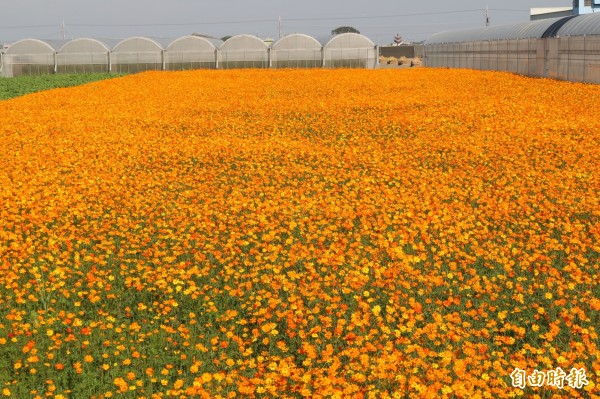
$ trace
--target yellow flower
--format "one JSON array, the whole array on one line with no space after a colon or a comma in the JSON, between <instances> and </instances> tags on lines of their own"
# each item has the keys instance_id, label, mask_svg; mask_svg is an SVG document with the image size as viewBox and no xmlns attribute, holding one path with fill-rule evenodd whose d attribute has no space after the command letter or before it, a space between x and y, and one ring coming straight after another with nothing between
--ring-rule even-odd
<instances>
[{"instance_id":1,"label":"yellow flower","mask_svg":"<svg viewBox=\"0 0 600 399\"><path fill-rule=\"evenodd\" d=\"M183 386L184 385L184 381L181 379L177 379L174 384L174 388L177 389L181 389Z\"/></svg>"},{"instance_id":2,"label":"yellow flower","mask_svg":"<svg viewBox=\"0 0 600 399\"><path fill-rule=\"evenodd\" d=\"M201 377L203 383L210 383L208 382L212 381L212 374L210 373L203 373Z\"/></svg>"}]
</instances>

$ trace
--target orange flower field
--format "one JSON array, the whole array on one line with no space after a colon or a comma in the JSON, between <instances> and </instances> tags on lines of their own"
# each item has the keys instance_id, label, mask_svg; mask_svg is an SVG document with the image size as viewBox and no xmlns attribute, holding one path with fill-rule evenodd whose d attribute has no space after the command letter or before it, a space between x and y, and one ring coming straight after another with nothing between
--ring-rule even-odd
<instances>
[{"instance_id":1,"label":"orange flower field","mask_svg":"<svg viewBox=\"0 0 600 399\"><path fill-rule=\"evenodd\" d=\"M600 398L600 87L523 77L504 73L426 69L408 70L276 70L152 72L24 96L0 104L0 397L23 398L504 398Z\"/></svg>"}]
</instances>

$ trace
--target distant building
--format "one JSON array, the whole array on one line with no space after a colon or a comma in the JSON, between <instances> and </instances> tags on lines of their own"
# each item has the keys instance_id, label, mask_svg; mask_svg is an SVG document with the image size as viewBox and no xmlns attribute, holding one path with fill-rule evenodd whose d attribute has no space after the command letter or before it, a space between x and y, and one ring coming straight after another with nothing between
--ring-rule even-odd
<instances>
[{"instance_id":1,"label":"distant building","mask_svg":"<svg viewBox=\"0 0 600 399\"><path fill-rule=\"evenodd\" d=\"M530 20L536 20L554 18L565 17L573 15L573 7L548 7L546 8L532 8L530 12Z\"/></svg>"},{"instance_id":2,"label":"distant building","mask_svg":"<svg viewBox=\"0 0 600 399\"><path fill-rule=\"evenodd\" d=\"M600 0L573 0L573 15L578 15L587 14L595 12L600 11Z\"/></svg>"},{"instance_id":3,"label":"distant building","mask_svg":"<svg viewBox=\"0 0 600 399\"><path fill-rule=\"evenodd\" d=\"M587 14L596 12L600 12L600 0L574 0L571 7L558 7L536 8L531 8L530 13L530 20L538 20L552 18L568 17L569 16Z\"/></svg>"}]
</instances>

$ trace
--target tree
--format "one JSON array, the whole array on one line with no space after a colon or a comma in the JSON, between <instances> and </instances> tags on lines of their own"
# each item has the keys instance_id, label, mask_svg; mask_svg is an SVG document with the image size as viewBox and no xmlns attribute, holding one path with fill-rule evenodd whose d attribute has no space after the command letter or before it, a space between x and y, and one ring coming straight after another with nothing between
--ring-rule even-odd
<instances>
[{"instance_id":1,"label":"tree","mask_svg":"<svg viewBox=\"0 0 600 399\"><path fill-rule=\"evenodd\" d=\"M355 33L360 34L360 32L356 29L354 27L346 26L341 26L343 27L339 27L331 31L332 36L333 35L336 35L344 33Z\"/></svg>"},{"instance_id":2,"label":"tree","mask_svg":"<svg viewBox=\"0 0 600 399\"><path fill-rule=\"evenodd\" d=\"M209 35L198 33L192 33L192 36L200 37L210 39L216 39L216 37Z\"/></svg>"},{"instance_id":3,"label":"tree","mask_svg":"<svg viewBox=\"0 0 600 399\"><path fill-rule=\"evenodd\" d=\"M227 40L233 36L225 36L220 39L223 41L223 42Z\"/></svg>"}]
</instances>

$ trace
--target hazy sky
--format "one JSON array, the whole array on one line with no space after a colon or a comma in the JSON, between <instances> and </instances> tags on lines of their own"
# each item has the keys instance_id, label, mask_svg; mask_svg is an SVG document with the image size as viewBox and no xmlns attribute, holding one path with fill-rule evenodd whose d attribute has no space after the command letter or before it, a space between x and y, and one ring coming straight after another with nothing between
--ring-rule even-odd
<instances>
[{"instance_id":1,"label":"hazy sky","mask_svg":"<svg viewBox=\"0 0 600 399\"><path fill-rule=\"evenodd\" d=\"M328 35L331 30L339 26L353 26L379 44L387 44L392 41L394 34L399 33L407 40L414 41L422 40L440 31L483 26L485 22L484 9L489 5L491 22L495 25L525 21L529 19L529 8L537 7L570 6L570 0L469 0L443 1L439 0L417 1L372 0L368 1L314 0L291 1L277 0L225 0L217 1L183 0L0 0L0 42L10 42L29 37L48 39L62 39L60 24L64 21L67 38L82 37L113 38L117 39L134 36L142 36L172 38L198 32L218 37L243 33L254 34L264 38L268 36L276 39L279 34L278 19L281 15L283 34L300 32L315 36Z\"/></svg>"}]
</instances>

